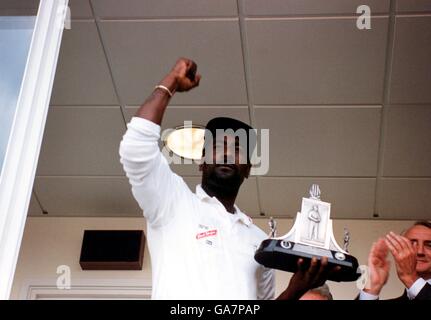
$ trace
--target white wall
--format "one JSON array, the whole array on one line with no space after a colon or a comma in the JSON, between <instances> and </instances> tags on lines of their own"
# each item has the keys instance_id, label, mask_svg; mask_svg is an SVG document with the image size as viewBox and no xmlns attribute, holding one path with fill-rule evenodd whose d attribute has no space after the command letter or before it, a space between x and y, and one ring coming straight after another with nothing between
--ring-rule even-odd
<instances>
[{"instance_id":1,"label":"white wall","mask_svg":"<svg viewBox=\"0 0 431 320\"><path fill-rule=\"evenodd\" d=\"M144 258L144 267L142 271L82 271L79 265L79 258L84 229L141 229L145 230L145 220L141 218L110 218L28 217L15 276L11 299L22 299L28 296L29 286L55 286L58 276L56 272L59 265L68 265L71 270L71 286L133 286L144 287L151 286L151 276L149 256L147 249ZM343 227L347 227L351 233L351 241L350 252L359 259L360 264L366 264L366 260L369 249L373 241L391 230L399 232L411 225L413 221L334 220L335 238L342 245ZM342 283L328 282L335 299L352 299L357 295L356 283ZM403 290L397 278L394 266L392 266L390 279L382 294L382 298L397 297ZM277 295L288 285L290 274L277 271ZM293 224L292 220L277 219L278 236L287 233ZM267 219L254 219L254 222L267 232Z\"/></svg>"},{"instance_id":2,"label":"white wall","mask_svg":"<svg viewBox=\"0 0 431 320\"><path fill-rule=\"evenodd\" d=\"M142 271L82 271L79 263L80 253L84 230L89 229L97 230L99 229L106 230L127 229L146 230L144 218L75 218L53 217L28 217L25 229L11 296L12 299L21 299L27 297L28 286L55 286L58 276L56 272L59 265L68 265L71 270L71 286L151 286L151 276L149 254L146 247L144 255L144 266Z\"/></svg>"}]
</instances>

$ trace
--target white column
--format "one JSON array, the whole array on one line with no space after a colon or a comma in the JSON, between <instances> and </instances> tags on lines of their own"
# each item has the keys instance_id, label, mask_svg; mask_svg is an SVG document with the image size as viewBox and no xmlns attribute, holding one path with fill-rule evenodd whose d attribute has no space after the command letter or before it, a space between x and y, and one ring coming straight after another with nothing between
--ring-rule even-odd
<instances>
[{"instance_id":1,"label":"white column","mask_svg":"<svg viewBox=\"0 0 431 320\"><path fill-rule=\"evenodd\" d=\"M27 214L34 179L46 120L61 40L67 9L68 0L40 0L39 10L36 20L20 94L17 104L15 119L11 131L9 143L5 157L3 171L0 183L0 299L8 299L10 294Z\"/></svg>"}]
</instances>

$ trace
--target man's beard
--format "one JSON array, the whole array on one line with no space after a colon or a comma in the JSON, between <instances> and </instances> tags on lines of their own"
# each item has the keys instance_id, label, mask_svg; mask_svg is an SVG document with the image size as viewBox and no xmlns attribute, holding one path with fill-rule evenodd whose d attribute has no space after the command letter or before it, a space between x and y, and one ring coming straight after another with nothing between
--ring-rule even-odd
<instances>
[{"instance_id":1,"label":"man's beard","mask_svg":"<svg viewBox=\"0 0 431 320\"><path fill-rule=\"evenodd\" d=\"M232 166L234 172L230 175L222 176L217 173L217 167L215 167L210 171L208 175L205 175L204 181L208 188L214 192L217 195L221 197L232 197L236 196L243 181L243 179L240 174L239 170L236 166Z\"/></svg>"}]
</instances>

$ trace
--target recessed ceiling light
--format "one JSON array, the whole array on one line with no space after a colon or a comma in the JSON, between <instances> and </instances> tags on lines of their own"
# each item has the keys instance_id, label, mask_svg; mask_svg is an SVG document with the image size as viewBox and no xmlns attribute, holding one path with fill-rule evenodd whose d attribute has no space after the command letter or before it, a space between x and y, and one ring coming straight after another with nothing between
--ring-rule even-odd
<instances>
[{"instance_id":1,"label":"recessed ceiling light","mask_svg":"<svg viewBox=\"0 0 431 320\"><path fill-rule=\"evenodd\" d=\"M180 126L178 127L168 135L165 141L166 147L175 154L183 158L188 159L192 159L197 160L201 159L203 146L204 145L205 127L201 126L194 125L192 126L186 126L188 127Z\"/></svg>"}]
</instances>

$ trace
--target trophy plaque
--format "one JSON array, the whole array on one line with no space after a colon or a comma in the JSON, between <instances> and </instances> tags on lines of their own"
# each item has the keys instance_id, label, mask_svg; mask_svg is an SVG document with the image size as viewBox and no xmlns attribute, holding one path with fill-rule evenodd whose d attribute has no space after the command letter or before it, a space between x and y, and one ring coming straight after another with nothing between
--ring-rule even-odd
<instances>
[{"instance_id":1,"label":"trophy plaque","mask_svg":"<svg viewBox=\"0 0 431 320\"><path fill-rule=\"evenodd\" d=\"M276 222L271 218L269 224L271 231L268 239L263 241L254 256L256 261L266 267L291 272L297 272L297 262L299 258L303 259L305 264L309 265L313 256L320 260L323 257L327 257L329 266L339 266L340 270L332 274L328 279L334 281L341 282L354 281L358 279L361 274L358 269L358 263L357 259L348 253L348 246L350 239L350 235L346 227L344 230L344 244L342 249L336 242L333 233L332 221L330 218L330 210L331 204L320 200L320 187L314 183L310 189L310 198L302 198L301 212L298 212L294 225L290 231L285 235L281 237L276 237Z\"/></svg>"}]
</instances>

